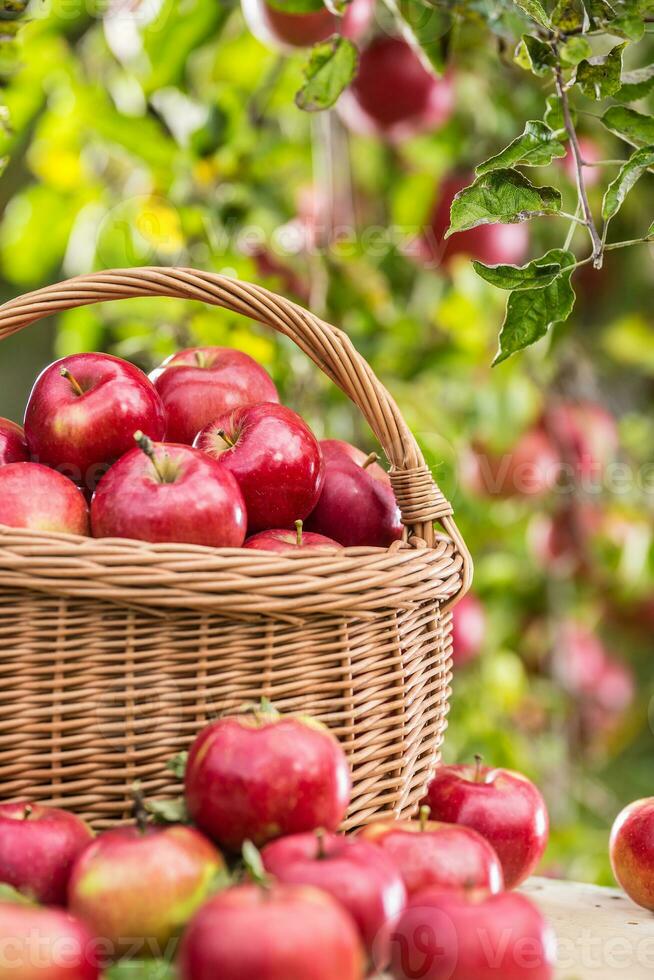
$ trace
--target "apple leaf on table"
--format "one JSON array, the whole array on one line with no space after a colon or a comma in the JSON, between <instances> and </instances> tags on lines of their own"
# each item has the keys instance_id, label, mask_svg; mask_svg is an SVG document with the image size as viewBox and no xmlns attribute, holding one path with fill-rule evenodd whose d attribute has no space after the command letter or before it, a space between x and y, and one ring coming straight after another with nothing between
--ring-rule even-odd
<instances>
[{"instance_id":1,"label":"apple leaf on table","mask_svg":"<svg viewBox=\"0 0 654 980\"><path fill-rule=\"evenodd\" d=\"M358 51L355 45L348 39L336 35L331 38L314 46L311 52L309 61L304 69L305 83L295 96L296 105L304 111L315 112L326 110L334 105L343 91L355 77L358 65Z\"/></svg>"},{"instance_id":2,"label":"apple leaf on table","mask_svg":"<svg viewBox=\"0 0 654 980\"><path fill-rule=\"evenodd\" d=\"M463 189L454 197L451 208L451 222L445 238L456 232L468 230L483 224L496 223L516 223L538 215L553 214L561 210L561 193L554 188L547 186L540 187L533 184L519 172L509 169L501 169L479 176L472 185Z\"/></svg>"}]
</instances>

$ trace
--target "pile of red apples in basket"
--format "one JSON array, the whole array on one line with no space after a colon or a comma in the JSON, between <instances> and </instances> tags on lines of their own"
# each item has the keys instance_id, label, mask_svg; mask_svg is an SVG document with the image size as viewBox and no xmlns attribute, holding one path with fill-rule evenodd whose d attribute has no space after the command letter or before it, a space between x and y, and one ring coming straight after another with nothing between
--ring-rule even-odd
<instances>
[{"instance_id":1,"label":"pile of red apples in basket","mask_svg":"<svg viewBox=\"0 0 654 980\"><path fill-rule=\"evenodd\" d=\"M308 549L334 552L346 547L387 547L402 536L402 525L388 475L373 452L368 456L349 443L333 439L319 441L299 414L280 404L276 387L264 368L241 351L207 346L182 351L172 356L148 377L133 364L103 353L67 356L46 368L35 382L26 408L24 426L0 418L0 524L39 531L177 543L280 552Z\"/></svg>"}]
</instances>

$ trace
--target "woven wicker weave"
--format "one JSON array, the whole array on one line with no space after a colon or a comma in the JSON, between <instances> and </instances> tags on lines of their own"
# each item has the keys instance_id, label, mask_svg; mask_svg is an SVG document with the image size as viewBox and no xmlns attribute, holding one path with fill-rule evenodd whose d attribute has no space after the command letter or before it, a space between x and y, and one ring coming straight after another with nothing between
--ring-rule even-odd
<instances>
[{"instance_id":1,"label":"woven wicker weave","mask_svg":"<svg viewBox=\"0 0 654 980\"><path fill-rule=\"evenodd\" d=\"M0 527L0 761L3 799L21 798L67 806L102 828L128 816L130 785L139 778L147 795L167 796L178 792L165 760L186 747L200 728L219 714L266 695L282 711L302 710L323 719L341 738L354 770L354 793L346 827L358 826L381 814L406 815L415 808L438 757L446 720L451 667L450 606L470 585L471 561L450 512L393 400L345 335L300 307L259 287L213 274L180 268L144 268L105 272L77 278L22 296L0 307L0 340L39 319L74 307L128 297L168 296L200 301L244 314L289 336L359 407L390 460L392 482L407 530L405 540L388 549L357 548L330 556L311 552L280 555L242 550L81 538Z\"/></svg>"}]
</instances>

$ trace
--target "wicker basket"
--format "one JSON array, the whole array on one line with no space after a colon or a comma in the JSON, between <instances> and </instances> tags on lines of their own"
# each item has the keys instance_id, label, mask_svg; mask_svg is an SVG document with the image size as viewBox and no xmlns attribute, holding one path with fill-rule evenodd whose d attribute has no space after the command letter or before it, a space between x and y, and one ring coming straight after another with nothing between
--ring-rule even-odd
<instances>
[{"instance_id":1,"label":"wicker basket","mask_svg":"<svg viewBox=\"0 0 654 980\"><path fill-rule=\"evenodd\" d=\"M244 550L92 539L0 527L0 755L2 799L24 798L72 808L101 828L127 818L131 785L137 778L148 795L166 796L179 792L165 761L187 746L201 727L220 714L266 695L282 711L305 711L325 721L341 739L354 769L354 794L345 827L356 827L382 814L409 815L421 797L438 755L446 723L451 668L450 606L469 586L472 563L445 501L395 403L344 334L298 306L262 288L214 274L179 268L142 268L91 274L33 292L0 306L0 340L39 319L74 307L123 298L163 296L197 300L244 314L290 337L361 410L391 461L391 480L406 526L405 540L388 549L358 548L330 556L310 552L278 555Z\"/></svg>"}]
</instances>

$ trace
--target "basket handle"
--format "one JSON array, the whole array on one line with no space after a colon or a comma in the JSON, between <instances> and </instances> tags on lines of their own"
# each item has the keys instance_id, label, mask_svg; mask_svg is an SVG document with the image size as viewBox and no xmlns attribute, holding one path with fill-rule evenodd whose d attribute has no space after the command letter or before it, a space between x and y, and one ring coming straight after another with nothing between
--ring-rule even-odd
<instances>
[{"instance_id":1,"label":"basket handle","mask_svg":"<svg viewBox=\"0 0 654 980\"><path fill-rule=\"evenodd\" d=\"M390 478L401 511L403 523L430 547L434 541L434 522L438 521L452 538L463 559L461 595L469 587L472 571L470 555L452 518L452 508L435 483L413 436L393 399L345 334L296 304L259 286L210 272L174 267L144 267L100 272L78 277L25 294L0 306L0 341L37 320L71 308L124 298L168 296L219 306L261 322L292 339L314 362L359 408L382 446L391 464Z\"/></svg>"}]
</instances>

